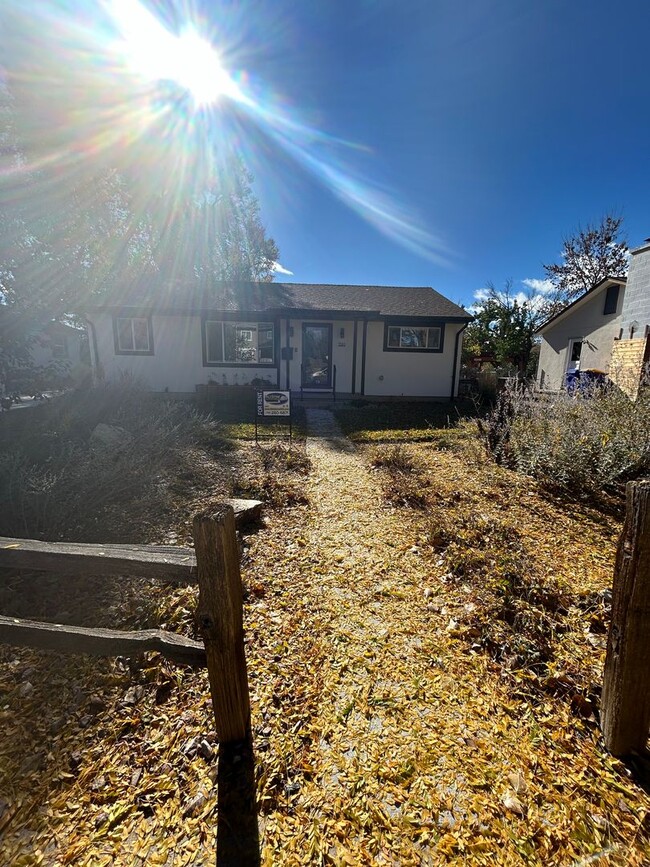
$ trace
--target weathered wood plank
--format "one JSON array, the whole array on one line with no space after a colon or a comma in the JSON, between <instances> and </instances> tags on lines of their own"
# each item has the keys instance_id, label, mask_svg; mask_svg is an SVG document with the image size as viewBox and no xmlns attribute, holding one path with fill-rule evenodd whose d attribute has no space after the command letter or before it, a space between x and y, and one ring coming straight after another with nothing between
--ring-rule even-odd
<instances>
[{"instance_id":1,"label":"weathered wood plank","mask_svg":"<svg viewBox=\"0 0 650 867\"><path fill-rule=\"evenodd\" d=\"M193 550L174 546L145 545L56 542L5 537L0 537L0 568L24 569L87 575L113 575L120 574L174 581L197 580L196 559ZM244 526L260 519L262 505L261 501L236 499L227 501L234 508L236 527Z\"/></svg>"},{"instance_id":2,"label":"weathered wood plank","mask_svg":"<svg viewBox=\"0 0 650 867\"><path fill-rule=\"evenodd\" d=\"M169 580L196 580L196 561L193 550L180 548L149 546L123 546L56 542L0 537L0 567L58 572L77 575L131 575Z\"/></svg>"},{"instance_id":3,"label":"weathered wood plank","mask_svg":"<svg viewBox=\"0 0 650 867\"><path fill-rule=\"evenodd\" d=\"M203 644L173 633L162 630L124 631L56 624L0 616L0 643L70 653L81 653L98 656L130 656L147 651L156 651L177 662L206 666L206 656Z\"/></svg>"},{"instance_id":4,"label":"weathered wood plank","mask_svg":"<svg viewBox=\"0 0 650 867\"><path fill-rule=\"evenodd\" d=\"M197 618L205 646L213 709L220 743L229 743L244 740L250 734L250 704L244 644L243 621L243 594L233 508L229 505L222 505L213 510L195 515L193 519L193 534L198 566L199 600Z\"/></svg>"},{"instance_id":5,"label":"weathered wood plank","mask_svg":"<svg viewBox=\"0 0 650 867\"><path fill-rule=\"evenodd\" d=\"M650 481L629 482L626 489L627 500L626 517L617 552L613 585L612 616L608 638L601 706L601 721L606 746L613 755L623 757L634 751L641 752L646 745L650 727Z\"/></svg>"},{"instance_id":6,"label":"weathered wood plank","mask_svg":"<svg viewBox=\"0 0 650 867\"><path fill-rule=\"evenodd\" d=\"M233 498L225 501L226 504L232 506L235 516L235 522L237 529L250 524L260 521L263 502L258 500Z\"/></svg>"}]
</instances>

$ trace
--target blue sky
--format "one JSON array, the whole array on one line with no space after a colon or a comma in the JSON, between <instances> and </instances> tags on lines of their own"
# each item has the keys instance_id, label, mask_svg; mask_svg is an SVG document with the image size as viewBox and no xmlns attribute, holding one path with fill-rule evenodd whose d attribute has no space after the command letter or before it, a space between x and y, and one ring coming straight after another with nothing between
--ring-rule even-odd
<instances>
[{"instance_id":1,"label":"blue sky","mask_svg":"<svg viewBox=\"0 0 650 867\"><path fill-rule=\"evenodd\" d=\"M650 94L650 3L600 0L450 0L341 0L294 2L259 0L247 4L248 28L246 58L250 74L266 84L285 106L323 131L366 146L367 151L332 149L353 176L360 175L392 195L393 200L418 217L420 226L443 241L445 263L430 260L388 238L341 202L327 187L272 146L258 151L253 166L265 224L280 246L281 261L297 281L432 285L454 300L470 303L474 291L487 283L543 277L541 263L557 258L562 238L582 222L596 221L609 209L624 215L628 239L634 247L650 234ZM218 35L220 10L214 3L208 13Z\"/></svg>"},{"instance_id":2,"label":"blue sky","mask_svg":"<svg viewBox=\"0 0 650 867\"><path fill-rule=\"evenodd\" d=\"M146 119L153 103L136 82L146 66L148 79L185 81L199 52L195 44L171 43L190 19L217 49L227 82L225 95L192 115L188 125L204 132L217 149L225 143L239 152L252 170L265 224L279 245L281 262L299 282L431 285L455 301L468 304L484 285L543 278L542 263L558 259L562 239L581 223L596 222L609 210L624 217L627 236L633 247L650 235L650 2L646 0L444 0L52 0L5 0L10 24L0 42L0 64L23 69L35 91L59 106L58 123L72 145L69 154L132 152L137 171L155 186L162 144L151 135ZM165 147L177 154L181 174L191 149L188 135L171 133ZM120 15L127 18L133 37L129 44L118 40ZM73 90L61 96L60 75ZM168 55L176 52L171 76Z\"/></svg>"}]
</instances>

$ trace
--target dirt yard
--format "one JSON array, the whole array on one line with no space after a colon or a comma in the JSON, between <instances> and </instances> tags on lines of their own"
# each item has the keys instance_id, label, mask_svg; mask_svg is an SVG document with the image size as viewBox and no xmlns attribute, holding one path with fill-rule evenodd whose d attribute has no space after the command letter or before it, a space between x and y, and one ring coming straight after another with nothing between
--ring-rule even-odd
<instances>
[{"instance_id":1,"label":"dirt yard","mask_svg":"<svg viewBox=\"0 0 650 867\"><path fill-rule=\"evenodd\" d=\"M249 481L272 502L265 526L244 539L245 617L263 864L403 865L438 864L646 864L649 858L650 800L625 766L604 753L596 722L613 560L620 517L581 503L556 502L529 480L488 463L466 427L414 444L352 447L327 411L309 410L308 460L284 457ZM2 648L0 678L0 862L20 865L208 865L215 859L217 735L213 730L206 675L156 659L101 661ZM161 590L148 583L93 583L98 625L162 625L194 636L195 588ZM3 613L20 613L19 599L40 600L39 617L80 617L77 586L62 595L55 579L23 578L4 599ZM163 533L187 540L186 522Z\"/></svg>"}]
</instances>

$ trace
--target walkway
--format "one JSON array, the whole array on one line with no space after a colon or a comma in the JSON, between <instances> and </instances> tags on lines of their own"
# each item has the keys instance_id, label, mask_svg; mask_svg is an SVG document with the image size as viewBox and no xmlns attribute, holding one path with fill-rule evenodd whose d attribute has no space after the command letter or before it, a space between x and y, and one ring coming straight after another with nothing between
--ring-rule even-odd
<instances>
[{"instance_id":1,"label":"walkway","mask_svg":"<svg viewBox=\"0 0 650 867\"><path fill-rule=\"evenodd\" d=\"M447 671L447 618L428 609L424 590L432 576L409 529L409 514L385 507L379 479L342 433L329 410L308 408L308 452L313 465L308 491L313 514L301 572L327 646L329 657L321 669L321 700L310 728L314 735L312 763L317 772L312 782L304 785L295 807L298 822L290 821L292 835L305 835L304 846L312 846L314 863L318 863L317 852L338 864L401 864L439 863L439 848L429 851L427 827L437 836L471 813L472 790L464 773L466 740L491 727L488 692L481 710L481 683L484 679L484 662L472 656L460 661L454 658L455 671ZM410 825L419 829L415 840L408 830ZM292 851L301 849L293 838Z\"/></svg>"}]
</instances>

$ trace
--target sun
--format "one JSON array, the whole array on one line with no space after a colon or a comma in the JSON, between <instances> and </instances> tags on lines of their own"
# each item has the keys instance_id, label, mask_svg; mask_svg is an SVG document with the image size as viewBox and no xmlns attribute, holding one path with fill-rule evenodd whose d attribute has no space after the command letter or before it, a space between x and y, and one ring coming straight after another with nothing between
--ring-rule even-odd
<instances>
[{"instance_id":1,"label":"sun","mask_svg":"<svg viewBox=\"0 0 650 867\"><path fill-rule=\"evenodd\" d=\"M178 35L172 33L148 10L136 0L112 0L108 8L120 32L120 39L116 47L129 69L149 82L172 81L189 92L198 107L212 103L222 96L235 96L236 86L223 67L219 56L213 45L192 27L188 27Z\"/></svg>"},{"instance_id":2,"label":"sun","mask_svg":"<svg viewBox=\"0 0 650 867\"><path fill-rule=\"evenodd\" d=\"M232 94L233 90L231 79L222 66L218 54L210 43L198 35L192 28L179 35L176 44L176 55L173 62L175 67L173 78L191 93L196 104L202 105L213 102L223 95L228 96Z\"/></svg>"}]
</instances>

